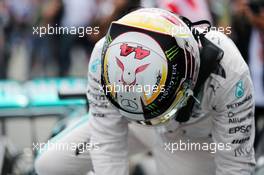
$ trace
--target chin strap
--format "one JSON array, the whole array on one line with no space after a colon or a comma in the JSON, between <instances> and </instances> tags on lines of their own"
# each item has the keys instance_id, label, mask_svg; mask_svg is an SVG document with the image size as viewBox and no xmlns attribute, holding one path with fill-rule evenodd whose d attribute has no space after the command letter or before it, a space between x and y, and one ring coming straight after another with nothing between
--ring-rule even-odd
<instances>
[{"instance_id":1,"label":"chin strap","mask_svg":"<svg viewBox=\"0 0 264 175\"><path fill-rule=\"evenodd\" d=\"M203 86L210 74L214 72L221 60L224 54L223 50L218 47L210 41L209 40L205 38L206 33L210 31L211 26L210 22L205 20L199 21L193 23L188 19L185 17L179 17L185 22L192 32L194 36L198 43L201 43L200 54L200 68L197 82L193 91L193 94L189 99L186 106L180 109L175 120L179 122L186 122L190 119L191 115L194 105L197 100L196 97L197 97L199 92L201 91ZM203 32L201 33L196 29L192 27L198 25L203 25L201 24L208 24L208 25L207 29Z\"/></svg>"}]
</instances>

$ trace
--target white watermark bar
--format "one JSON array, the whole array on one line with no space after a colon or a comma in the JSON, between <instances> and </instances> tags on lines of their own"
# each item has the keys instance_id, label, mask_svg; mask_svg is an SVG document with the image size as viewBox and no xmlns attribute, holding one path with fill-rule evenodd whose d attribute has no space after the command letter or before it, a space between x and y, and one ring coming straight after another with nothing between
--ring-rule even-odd
<instances>
[{"instance_id":1,"label":"white watermark bar","mask_svg":"<svg viewBox=\"0 0 264 175\"><path fill-rule=\"evenodd\" d=\"M84 142L80 143L74 143L76 142L68 143L60 142L56 143L49 141L45 143L36 142L38 143L33 143L32 146L33 151L36 151L41 152L50 150L61 151L74 151L78 150L79 153L82 153L86 151L93 150L99 150L99 143Z\"/></svg>"},{"instance_id":2,"label":"white watermark bar","mask_svg":"<svg viewBox=\"0 0 264 175\"><path fill-rule=\"evenodd\" d=\"M231 151L231 143L209 143L205 142L201 143L199 142L195 142L185 141L179 140L179 142L166 142L164 143L164 147L165 151L172 153L174 153L178 151L204 151L209 152L213 154L217 152L218 151Z\"/></svg>"},{"instance_id":3,"label":"white watermark bar","mask_svg":"<svg viewBox=\"0 0 264 175\"><path fill-rule=\"evenodd\" d=\"M115 92L115 93L126 92L147 93L146 94L146 95L150 95L151 94L159 91L160 92L164 92L165 90L165 85L133 85L129 85L117 84L114 82L115 83L104 86L99 85L99 88L102 93L104 88L106 92L106 93Z\"/></svg>"},{"instance_id":4,"label":"white watermark bar","mask_svg":"<svg viewBox=\"0 0 264 175\"><path fill-rule=\"evenodd\" d=\"M91 27L92 26L81 27L77 27L73 26L69 27L55 25L51 25L49 24L46 26L34 26L32 27L33 31L32 34L37 36L42 37L46 35L76 35L79 37L84 37L87 35L97 35L100 33L99 28L100 30L99 26Z\"/></svg>"}]
</instances>

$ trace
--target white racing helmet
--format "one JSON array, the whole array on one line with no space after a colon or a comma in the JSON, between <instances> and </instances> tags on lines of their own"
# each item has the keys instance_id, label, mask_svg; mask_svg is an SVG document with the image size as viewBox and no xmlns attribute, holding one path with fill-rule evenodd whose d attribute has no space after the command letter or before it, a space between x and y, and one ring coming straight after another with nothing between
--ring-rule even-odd
<instances>
[{"instance_id":1,"label":"white racing helmet","mask_svg":"<svg viewBox=\"0 0 264 175\"><path fill-rule=\"evenodd\" d=\"M192 94L198 77L200 62L198 44L192 34L189 27L176 15L164 10L152 8L145 8L129 13L117 21L112 22L107 34L102 56L102 86L107 97L113 105L117 107L122 115L128 119L144 125L155 125L164 123L175 117L180 108L185 106L189 98Z\"/></svg>"}]
</instances>

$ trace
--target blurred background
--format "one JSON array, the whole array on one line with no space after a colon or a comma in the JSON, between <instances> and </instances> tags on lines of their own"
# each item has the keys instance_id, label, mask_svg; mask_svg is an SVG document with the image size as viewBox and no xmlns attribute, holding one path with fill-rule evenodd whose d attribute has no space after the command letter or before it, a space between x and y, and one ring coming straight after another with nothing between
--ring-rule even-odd
<instances>
[{"instance_id":1,"label":"blurred background","mask_svg":"<svg viewBox=\"0 0 264 175\"><path fill-rule=\"evenodd\" d=\"M264 144L263 138L264 134L263 128L264 124L264 0L134 0L0 0L0 116L2 137L0 139L0 174L26 174L32 170L32 164L34 157L34 150L32 153L32 142L44 142L67 126L73 120L87 113L87 105L84 97L78 92L84 92L90 55L95 43L104 36L110 23L134 9L142 7L159 7L187 17L193 21L207 19L215 26L231 30L221 30L232 38L249 66L255 88L256 106L256 123L257 127L255 144L259 167L263 166L264 162L263 154ZM60 35L35 35L33 27L49 26L58 27L98 27L99 33L94 32L81 38L78 34ZM60 91L76 90L75 99L68 99L66 94L63 98ZM142 174L144 170L136 165L135 173ZM146 159L152 155L148 153Z\"/></svg>"}]
</instances>

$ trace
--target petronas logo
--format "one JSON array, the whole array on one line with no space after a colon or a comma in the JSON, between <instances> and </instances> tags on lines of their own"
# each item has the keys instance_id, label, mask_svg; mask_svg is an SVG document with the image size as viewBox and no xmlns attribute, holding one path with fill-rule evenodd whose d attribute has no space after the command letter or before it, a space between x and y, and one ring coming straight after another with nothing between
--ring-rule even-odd
<instances>
[{"instance_id":1,"label":"petronas logo","mask_svg":"<svg viewBox=\"0 0 264 175\"><path fill-rule=\"evenodd\" d=\"M235 96L238 98L240 98L244 96L244 85L242 80L240 80L236 85Z\"/></svg>"},{"instance_id":2,"label":"petronas logo","mask_svg":"<svg viewBox=\"0 0 264 175\"><path fill-rule=\"evenodd\" d=\"M165 51L166 56L171 62L173 60L179 51L179 46L178 48L175 44L174 46L169 49L170 50Z\"/></svg>"}]
</instances>

